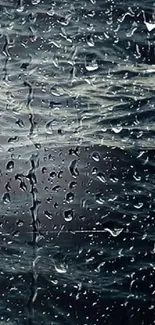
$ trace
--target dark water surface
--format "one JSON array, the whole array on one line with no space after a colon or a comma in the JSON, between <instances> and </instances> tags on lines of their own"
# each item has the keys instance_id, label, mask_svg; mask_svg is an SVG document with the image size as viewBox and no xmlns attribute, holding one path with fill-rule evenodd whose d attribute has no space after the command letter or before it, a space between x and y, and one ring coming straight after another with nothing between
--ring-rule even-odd
<instances>
[{"instance_id":1,"label":"dark water surface","mask_svg":"<svg viewBox=\"0 0 155 325\"><path fill-rule=\"evenodd\" d=\"M155 180L155 152L154 148L155 134L155 110L154 97L155 49L154 45L155 27L155 3L151 1L73 0L56 1L42 0L0 0L0 114L1 118L0 139L0 293L0 325L9 324L95 325L99 324L138 325L155 323L155 259L155 198L154 194Z\"/></svg>"}]
</instances>

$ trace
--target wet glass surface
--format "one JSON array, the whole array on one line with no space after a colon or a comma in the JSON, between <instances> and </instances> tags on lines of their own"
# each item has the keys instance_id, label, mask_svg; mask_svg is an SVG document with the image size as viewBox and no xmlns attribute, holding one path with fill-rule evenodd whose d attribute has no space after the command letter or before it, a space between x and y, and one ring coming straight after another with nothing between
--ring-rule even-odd
<instances>
[{"instance_id":1,"label":"wet glass surface","mask_svg":"<svg viewBox=\"0 0 155 325\"><path fill-rule=\"evenodd\" d=\"M36 0L0 0L0 127L0 314L0 325L24 324L33 325L41 324L110 325L116 324L123 325L154 324L155 268L154 262L155 246L154 234L155 224L154 214L155 206L154 190L155 182L154 84L155 62L154 40L155 32L155 5L153 1L146 2L103 0L66 0L62 1Z\"/></svg>"}]
</instances>

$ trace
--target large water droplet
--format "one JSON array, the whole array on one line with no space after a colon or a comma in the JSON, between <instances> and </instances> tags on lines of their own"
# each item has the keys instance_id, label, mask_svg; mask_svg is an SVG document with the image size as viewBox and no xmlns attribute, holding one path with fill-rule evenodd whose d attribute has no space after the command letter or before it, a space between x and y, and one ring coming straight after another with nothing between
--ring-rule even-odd
<instances>
[{"instance_id":1,"label":"large water droplet","mask_svg":"<svg viewBox=\"0 0 155 325\"><path fill-rule=\"evenodd\" d=\"M77 160L73 160L69 166L69 170L72 176L76 178L79 174L79 171L77 167Z\"/></svg>"}]
</instances>

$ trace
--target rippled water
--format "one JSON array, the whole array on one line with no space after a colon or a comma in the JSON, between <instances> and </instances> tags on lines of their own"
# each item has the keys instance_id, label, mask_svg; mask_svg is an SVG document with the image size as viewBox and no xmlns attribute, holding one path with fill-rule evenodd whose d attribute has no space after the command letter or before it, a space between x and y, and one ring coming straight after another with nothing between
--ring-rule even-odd
<instances>
[{"instance_id":1,"label":"rippled water","mask_svg":"<svg viewBox=\"0 0 155 325\"><path fill-rule=\"evenodd\" d=\"M155 56L154 44L155 22L155 5L153 1L141 2L130 1L78 0L51 1L47 0L0 0L0 67L1 71L0 98L1 127L0 132L0 190L1 202L0 225L0 324L67 324L83 325L112 324L154 324L155 267L154 262L155 245L154 236L155 223L154 218L155 202L154 193L155 180L154 121L154 88Z\"/></svg>"}]
</instances>

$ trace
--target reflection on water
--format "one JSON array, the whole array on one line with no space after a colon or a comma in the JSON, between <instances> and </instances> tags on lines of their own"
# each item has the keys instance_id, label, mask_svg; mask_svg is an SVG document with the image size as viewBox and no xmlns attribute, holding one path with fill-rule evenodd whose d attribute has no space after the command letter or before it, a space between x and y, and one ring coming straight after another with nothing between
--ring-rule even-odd
<instances>
[{"instance_id":1,"label":"reflection on water","mask_svg":"<svg viewBox=\"0 0 155 325\"><path fill-rule=\"evenodd\" d=\"M134 1L66 0L62 1L36 0L1 0L0 5L1 20L0 25L0 114L1 118L0 139L0 192L1 202L0 225L1 260L0 271L0 324L67 324L83 325L112 324L116 322L116 315L118 324L154 324L154 252L154 196L153 192L155 183L154 170L154 57L155 7L152 1L138 3Z\"/></svg>"}]
</instances>

